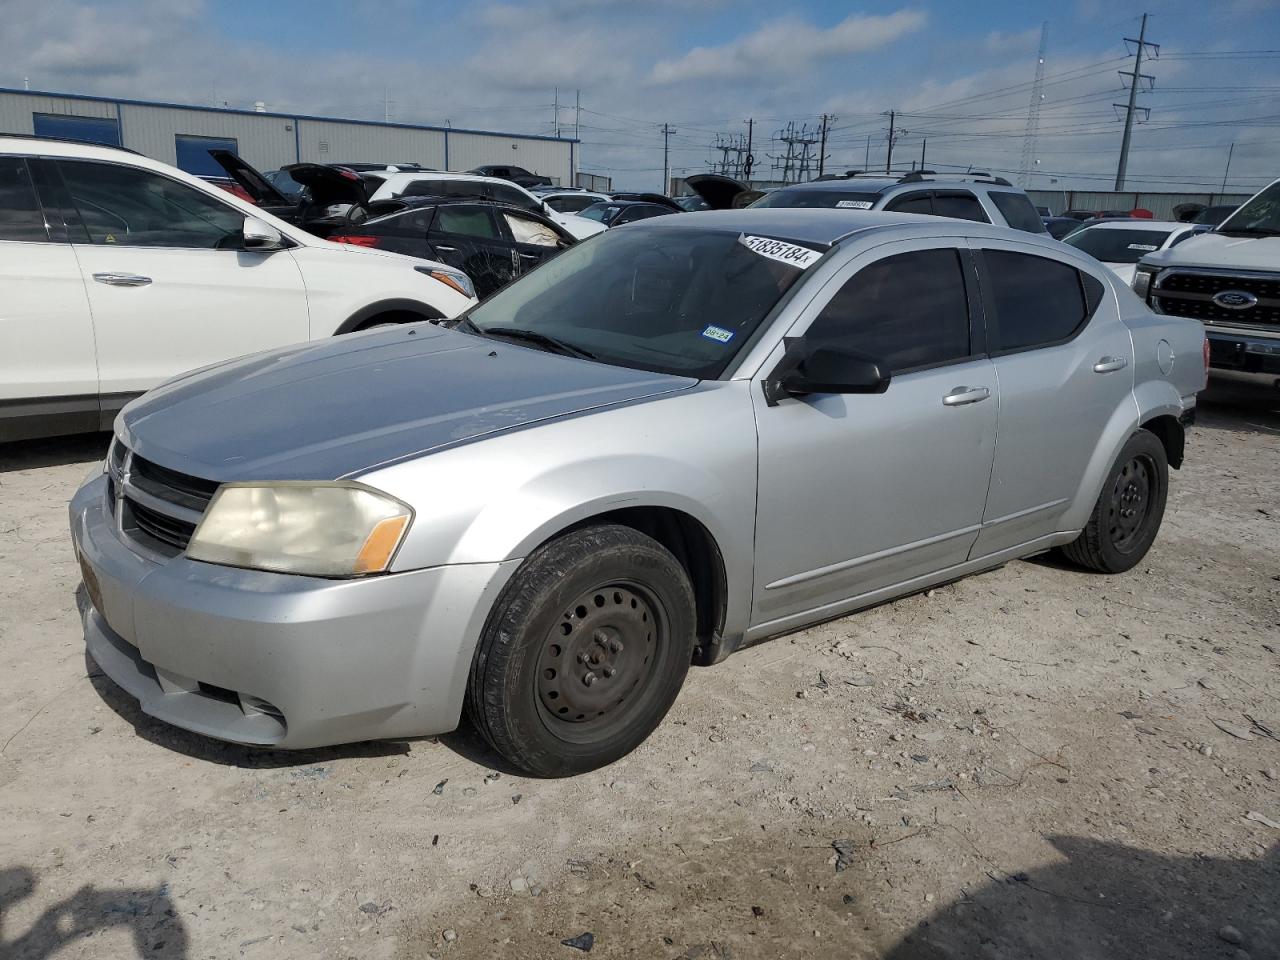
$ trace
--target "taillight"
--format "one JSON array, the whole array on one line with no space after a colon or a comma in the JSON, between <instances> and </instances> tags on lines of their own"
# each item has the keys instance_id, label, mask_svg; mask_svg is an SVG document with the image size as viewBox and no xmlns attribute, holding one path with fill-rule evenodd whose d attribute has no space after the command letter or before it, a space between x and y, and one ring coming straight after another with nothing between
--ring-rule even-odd
<instances>
[{"instance_id":1,"label":"taillight","mask_svg":"<svg viewBox=\"0 0 1280 960\"><path fill-rule=\"evenodd\" d=\"M366 235L332 235L328 239L333 242L350 244L365 247L377 247L382 239L378 237Z\"/></svg>"},{"instance_id":2,"label":"taillight","mask_svg":"<svg viewBox=\"0 0 1280 960\"><path fill-rule=\"evenodd\" d=\"M1210 353L1210 343L1206 334L1203 341L1204 382L1202 388L1207 390L1209 383Z\"/></svg>"}]
</instances>

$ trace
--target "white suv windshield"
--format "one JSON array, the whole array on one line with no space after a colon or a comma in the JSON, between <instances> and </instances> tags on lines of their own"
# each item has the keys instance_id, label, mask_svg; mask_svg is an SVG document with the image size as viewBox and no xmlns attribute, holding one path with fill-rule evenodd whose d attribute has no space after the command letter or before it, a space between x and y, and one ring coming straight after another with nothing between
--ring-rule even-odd
<instances>
[{"instance_id":1,"label":"white suv windshield","mask_svg":"<svg viewBox=\"0 0 1280 960\"><path fill-rule=\"evenodd\" d=\"M658 244L651 229L627 229L608 232L575 246L472 309L461 326L494 337L505 337L581 354L616 365L700 378L715 378L721 374L781 298L822 254L811 247L779 238L746 237L724 230L686 229L664 231Z\"/></svg>"}]
</instances>

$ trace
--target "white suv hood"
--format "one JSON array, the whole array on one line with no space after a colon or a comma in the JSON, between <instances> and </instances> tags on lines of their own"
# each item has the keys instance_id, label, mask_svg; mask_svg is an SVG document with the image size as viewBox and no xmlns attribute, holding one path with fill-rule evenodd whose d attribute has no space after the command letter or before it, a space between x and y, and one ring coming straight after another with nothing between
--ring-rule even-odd
<instances>
[{"instance_id":1,"label":"white suv hood","mask_svg":"<svg viewBox=\"0 0 1280 960\"><path fill-rule=\"evenodd\" d=\"M1142 259L1142 263L1160 268L1175 266L1201 267L1234 270L1271 271L1280 273L1280 237L1232 236L1211 232L1193 237L1170 249L1150 254Z\"/></svg>"}]
</instances>

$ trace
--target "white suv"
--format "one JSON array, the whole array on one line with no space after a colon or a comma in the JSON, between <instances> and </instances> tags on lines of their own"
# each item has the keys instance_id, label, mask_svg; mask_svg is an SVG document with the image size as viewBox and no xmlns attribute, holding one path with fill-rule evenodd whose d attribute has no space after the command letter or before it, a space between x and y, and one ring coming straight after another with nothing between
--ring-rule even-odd
<instances>
[{"instance_id":1,"label":"white suv","mask_svg":"<svg viewBox=\"0 0 1280 960\"><path fill-rule=\"evenodd\" d=\"M132 397L181 372L245 354L387 323L453 317L475 302L471 280L448 265L321 240L181 170L122 149L36 138L0 136L0 351L0 441L110 428L116 412Z\"/></svg>"},{"instance_id":2,"label":"white suv","mask_svg":"<svg viewBox=\"0 0 1280 960\"><path fill-rule=\"evenodd\" d=\"M557 223L579 240L604 232L605 227L598 222L570 213L560 212L524 188L505 180L477 175L419 171L391 173L370 197L371 202L405 196L477 196L514 205L545 216Z\"/></svg>"}]
</instances>

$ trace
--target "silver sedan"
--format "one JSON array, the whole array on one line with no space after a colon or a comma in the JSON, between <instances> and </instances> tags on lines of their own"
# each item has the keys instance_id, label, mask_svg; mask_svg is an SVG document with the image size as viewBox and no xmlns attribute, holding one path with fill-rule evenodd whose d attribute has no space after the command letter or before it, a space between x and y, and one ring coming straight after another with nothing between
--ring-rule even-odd
<instances>
[{"instance_id":1,"label":"silver sedan","mask_svg":"<svg viewBox=\"0 0 1280 960\"><path fill-rule=\"evenodd\" d=\"M107 462L71 502L71 528L86 587L84 625L89 654L149 714L189 730L241 743L290 748L452 731L465 715L507 761L535 775L569 775L611 762L641 743L669 711L691 663L713 664L743 646L1054 547L1083 567L1115 574L1134 566L1153 544L1206 369L1199 323L1154 315L1098 262L1051 240L972 222L857 211L768 209L694 213L654 219L580 244L472 309L460 322L412 324L249 357L185 375L151 392L121 412Z\"/></svg>"}]
</instances>

